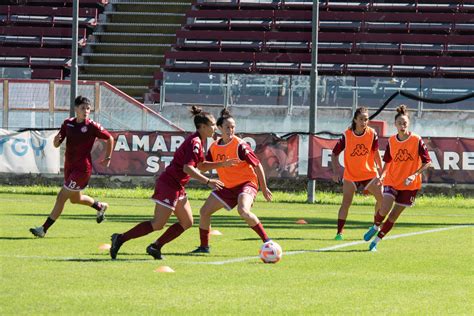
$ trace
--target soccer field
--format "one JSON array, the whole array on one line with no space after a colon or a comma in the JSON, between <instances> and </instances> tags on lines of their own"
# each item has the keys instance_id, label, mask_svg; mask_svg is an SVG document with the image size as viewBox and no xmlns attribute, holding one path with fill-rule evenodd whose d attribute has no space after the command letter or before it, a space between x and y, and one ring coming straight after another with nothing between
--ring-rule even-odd
<instances>
[{"instance_id":1,"label":"soccer field","mask_svg":"<svg viewBox=\"0 0 474 316\"><path fill-rule=\"evenodd\" d=\"M116 261L111 261L107 250L100 250L99 245L110 242L111 233L126 231L138 222L152 217L154 204L150 199L114 198L103 199L110 204L105 222L99 225L95 221L95 211L89 207L67 204L64 213L43 239L34 239L27 229L43 223L55 200L55 196L0 193L0 210L1 314L203 314L444 314L474 314L474 279L473 210L468 203L427 206L420 205L406 210L386 239L381 242L376 253L367 252L368 244L362 241L362 235L372 223L373 206L353 206L350 211L343 241L334 241L338 205L256 202L254 209L270 236L282 246L285 254L278 264L264 264L257 257L261 242L257 235L239 218L236 211L219 211L213 219L213 229L221 231L222 236L211 236L211 255L192 255L187 253L199 245L198 215L202 200L191 200L195 217L195 225L176 240L163 248L164 261L155 261L145 253L145 247L162 233L155 232L140 239L133 240L123 246ZM175 273L156 273L155 269L163 265L171 267ZM309 224L301 225L294 222L304 218Z\"/></svg>"}]
</instances>

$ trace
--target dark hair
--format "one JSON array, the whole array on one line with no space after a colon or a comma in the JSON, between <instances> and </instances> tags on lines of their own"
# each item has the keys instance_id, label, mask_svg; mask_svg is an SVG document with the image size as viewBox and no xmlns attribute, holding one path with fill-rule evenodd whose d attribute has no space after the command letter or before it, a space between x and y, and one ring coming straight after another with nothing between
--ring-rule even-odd
<instances>
[{"instance_id":1,"label":"dark hair","mask_svg":"<svg viewBox=\"0 0 474 316\"><path fill-rule=\"evenodd\" d=\"M91 105L91 101L87 98L82 96L77 96L75 99L75 107L77 107L81 105L82 104L86 104Z\"/></svg>"},{"instance_id":2,"label":"dark hair","mask_svg":"<svg viewBox=\"0 0 474 316\"><path fill-rule=\"evenodd\" d=\"M361 107L357 108L354 114L351 125L351 130L355 131L356 127L356 122L355 124L354 120L357 119L358 115L362 113L368 113L368 109L365 107Z\"/></svg>"},{"instance_id":3,"label":"dark hair","mask_svg":"<svg viewBox=\"0 0 474 316\"><path fill-rule=\"evenodd\" d=\"M198 128L203 124L207 125L209 123L214 119L213 115L207 112L203 112L201 108L194 105L193 105L190 110L191 113L194 118L194 122L196 129L200 129Z\"/></svg>"},{"instance_id":4,"label":"dark hair","mask_svg":"<svg viewBox=\"0 0 474 316\"><path fill-rule=\"evenodd\" d=\"M225 108L221 111L220 116L217 120L216 125L218 126L222 126L225 120L230 119L228 118L233 118L233 117L230 112L227 108Z\"/></svg>"},{"instance_id":5,"label":"dark hair","mask_svg":"<svg viewBox=\"0 0 474 316\"><path fill-rule=\"evenodd\" d=\"M403 115L407 116L409 119L408 109L406 105L402 104L396 108L397 114L395 116L395 120L399 119L397 118Z\"/></svg>"}]
</instances>

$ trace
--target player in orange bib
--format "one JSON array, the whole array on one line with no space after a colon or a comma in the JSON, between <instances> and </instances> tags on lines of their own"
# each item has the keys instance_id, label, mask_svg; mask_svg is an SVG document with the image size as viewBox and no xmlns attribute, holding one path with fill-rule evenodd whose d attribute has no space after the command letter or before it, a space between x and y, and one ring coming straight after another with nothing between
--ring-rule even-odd
<instances>
[{"instance_id":1,"label":"player in orange bib","mask_svg":"<svg viewBox=\"0 0 474 316\"><path fill-rule=\"evenodd\" d=\"M369 251L377 251L377 245L382 239L392 228L398 218L406 207L411 207L414 203L417 192L421 188L422 178L422 172L431 166L431 160L427 149L421 137L413 133L408 131L409 123L409 118L406 105L400 105L397 109L397 113L395 117L395 123L398 133L390 137L384 156L384 160L385 164L380 179L384 186L383 201L381 209L374 217L374 225L368 230L364 236L364 241L369 241L376 233L377 235L371 243L369 247ZM388 213L388 218L384 221Z\"/></svg>"},{"instance_id":2,"label":"player in orange bib","mask_svg":"<svg viewBox=\"0 0 474 316\"><path fill-rule=\"evenodd\" d=\"M382 199L382 187L378 180L378 174L377 167L381 169L381 157L379 152L378 137L374 129L368 126L369 118L367 107L359 107L355 111L351 126L344 133L336 145L333 150L333 155L331 160L333 173L333 181L340 182L340 178L337 163L338 158L340 153L344 150L343 198L338 215L337 232L335 240L343 240L343 230L356 189L360 188L373 194L376 200L375 213L381 207Z\"/></svg>"},{"instance_id":3,"label":"player in orange bib","mask_svg":"<svg viewBox=\"0 0 474 316\"><path fill-rule=\"evenodd\" d=\"M234 135L235 131L235 120L225 108L218 119L216 124L221 133L221 137L212 144L209 149L206 157L206 161L202 163L200 167L201 171L206 171L216 168L219 178L224 184L225 188L213 190L200 211L200 223L199 228L201 245L191 253L209 253L209 235L211 223L211 215L223 207L229 211L236 206L239 214L246 222L259 236L264 243L269 239L260 221L256 215L250 211L258 190L259 183L266 201L272 201L272 193L268 188L266 183L264 170L255 154L247 143ZM220 163L226 160L234 160L236 164L225 167L219 167Z\"/></svg>"}]
</instances>

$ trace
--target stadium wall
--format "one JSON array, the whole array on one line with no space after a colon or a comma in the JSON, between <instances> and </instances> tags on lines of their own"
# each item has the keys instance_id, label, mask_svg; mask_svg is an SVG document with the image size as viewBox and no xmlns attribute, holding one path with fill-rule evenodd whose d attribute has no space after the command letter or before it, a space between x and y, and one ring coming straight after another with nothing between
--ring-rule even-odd
<instances>
[{"instance_id":1,"label":"stadium wall","mask_svg":"<svg viewBox=\"0 0 474 316\"><path fill-rule=\"evenodd\" d=\"M293 107L290 114L288 107L231 106L230 109L237 122L237 131L244 133L272 133L284 134L292 132L307 132L309 128L309 107ZM417 113L416 109L411 111L411 130L422 136L437 137L463 137L474 138L474 111L429 110ZM320 108L318 111L317 132L342 133L350 124L354 109L328 108ZM194 129L190 116L188 106L180 105L165 105L162 110L162 115L185 130L190 131ZM396 130L393 123L395 114L394 109L383 110L375 120L387 121L388 135L394 134ZM208 111L216 115L222 110L222 106L203 106L204 110ZM371 109L371 113L376 111Z\"/></svg>"}]
</instances>

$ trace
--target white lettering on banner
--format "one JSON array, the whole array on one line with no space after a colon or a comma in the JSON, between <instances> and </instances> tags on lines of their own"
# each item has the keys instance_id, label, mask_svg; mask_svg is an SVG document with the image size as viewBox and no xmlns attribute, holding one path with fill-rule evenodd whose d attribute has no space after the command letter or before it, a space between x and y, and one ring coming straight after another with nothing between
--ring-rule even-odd
<instances>
[{"instance_id":1,"label":"white lettering on banner","mask_svg":"<svg viewBox=\"0 0 474 316\"><path fill-rule=\"evenodd\" d=\"M147 162L148 168L147 166L146 171L151 173L155 173L159 171L159 162L160 158L156 156L150 156L147 158Z\"/></svg>"},{"instance_id":2,"label":"white lettering on banner","mask_svg":"<svg viewBox=\"0 0 474 316\"><path fill-rule=\"evenodd\" d=\"M131 151L129 146L125 135L118 135L115 145L115 147L114 151L118 151L123 150L127 152Z\"/></svg>"},{"instance_id":3,"label":"white lettering on banner","mask_svg":"<svg viewBox=\"0 0 474 316\"><path fill-rule=\"evenodd\" d=\"M154 173L158 172L160 169L159 163L160 161L160 157L156 156L149 156L147 159L147 163L148 167L146 169L147 172ZM164 166L165 168L169 165L173 158L174 157L168 156L163 156L162 158L161 156L161 161L164 162Z\"/></svg>"},{"instance_id":4,"label":"white lettering on banner","mask_svg":"<svg viewBox=\"0 0 474 316\"><path fill-rule=\"evenodd\" d=\"M438 160L436 155L435 152L431 151L429 151L429 155L431 159L431 163L433 168L436 170L440 170L441 168L441 167Z\"/></svg>"},{"instance_id":5,"label":"white lettering on banner","mask_svg":"<svg viewBox=\"0 0 474 316\"><path fill-rule=\"evenodd\" d=\"M474 152L464 152L463 155L462 169L465 170L474 170Z\"/></svg>"},{"instance_id":6,"label":"white lettering on banner","mask_svg":"<svg viewBox=\"0 0 474 316\"><path fill-rule=\"evenodd\" d=\"M175 135L170 137L170 144L169 149L166 143L165 139L163 135L157 135L152 147L150 151L150 135L142 135L142 136L135 134L131 134L131 143L129 143L125 134L119 134L116 139L114 151L137 152L135 151L153 152L171 153L175 152L184 141L186 137ZM256 147L256 142L253 138L249 137L245 137L243 140L247 142L251 147L254 151ZM214 138L208 138L206 142L206 148L208 149L210 145L214 142ZM0 142L0 150L2 145ZM32 148L36 149L35 147Z\"/></svg>"},{"instance_id":7,"label":"white lettering on banner","mask_svg":"<svg viewBox=\"0 0 474 316\"><path fill-rule=\"evenodd\" d=\"M140 138L138 135L133 135L132 138L132 151L139 151L137 150L143 149L143 151L148 152L149 150L149 135L143 135L141 139Z\"/></svg>"},{"instance_id":8,"label":"white lettering on banner","mask_svg":"<svg viewBox=\"0 0 474 316\"><path fill-rule=\"evenodd\" d=\"M441 167L439 160L434 151L428 151L429 155L432 161L431 160L432 167L436 170L465 170L467 171L474 170L474 152L462 152L460 157L460 153L448 151L443 152L443 167ZM332 160L332 149L323 148L321 158L321 167L330 167L330 163ZM344 168L344 156L342 151L339 157L339 164ZM380 150L381 157L383 158L385 151ZM383 160L382 160L382 164L385 164Z\"/></svg>"},{"instance_id":9,"label":"white lettering on banner","mask_svg":"<svg viewBox=\"0 0 474 316\"><path fill-rule=\"evenodd\" d=\"M175 152L183 142L184 142L185 138L181 136L171 136L171 141L170 152Z\"/></svg>"},{"instance_id":10,"label":"white lettering on banner","mask_svg":"<svg viewBox=\"0 0 474 316\"><path fill-rule=\"evenodd\" d=\"M162 135L158 135L156 138L155 142L152 149L152 152L162 151L163 152L168 152L168 149L163 136Z\"/></svg>"},{"instance_id":11,"label":"white lettering on banner","mask_svg":"<svg viewBox=\"0 0 474 316\"><path fill-rule=\"evenodd\" d=\"M460 170L459 166L458 165L460 158L457 152L444 152L444 162L443 169L445 170L449 170L451 169L456 170Z\"/></svg>"},{"instance_id":12,"label":"white lettering on banner","mask_svg":"<svg viewBox=\"0 0 474 316\"><path fill-rule=\"evenodd\" d=\"M322 151L322 167L329 167L329 163L331 162L332 158L332 150L323 148Z\"/></svg>"}]
</instances>

